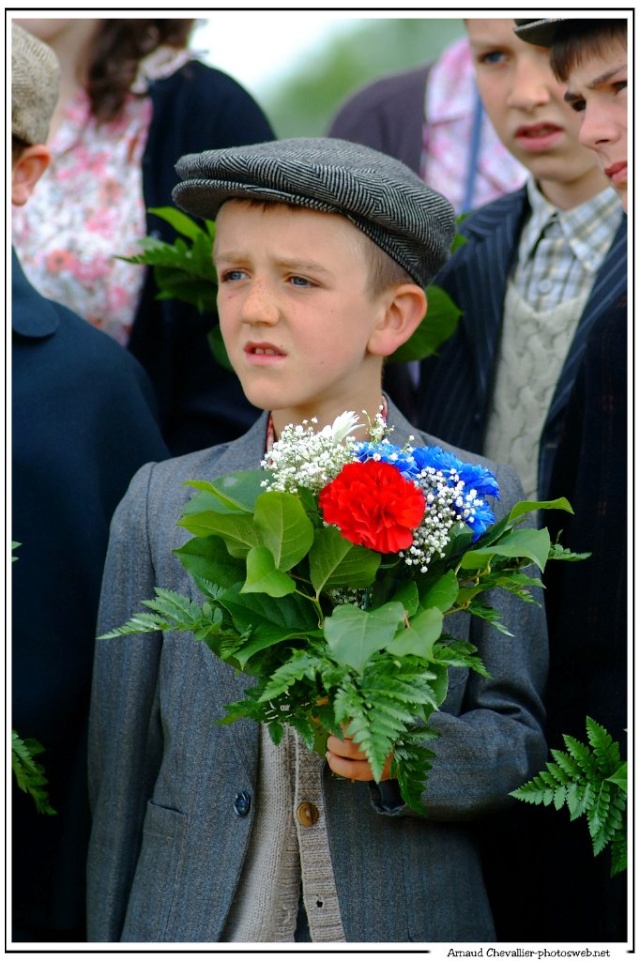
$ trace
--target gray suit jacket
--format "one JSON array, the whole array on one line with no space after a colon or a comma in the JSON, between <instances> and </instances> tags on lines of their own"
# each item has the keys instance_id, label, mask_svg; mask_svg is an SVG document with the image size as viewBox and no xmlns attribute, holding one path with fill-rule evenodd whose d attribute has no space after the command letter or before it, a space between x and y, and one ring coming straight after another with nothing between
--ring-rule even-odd
<instances>
[{"instance_id":1,"label":"gray suit jacket","mask_svg":"<svg viewBox=\"0 0 640 961\"><path fill-rule=\"evenodd\" d=\"M255 810L258 767L258 726L246 720L226 727L214 723L248 682L217 660L207 647L182 634L166 633L97 642L90 738L90 787L94 818L88 873L89 940L96 942L219 942L246 856ZM513 639L463 615L458 629L471 635L492 675L491 681L461 669L453 671L447 701L435 720L440 734L434 748L437 754L424 796L429 816L418 816L404 807L395 815L385 814L375 802L375 787L339 779L325 772L324 786L330 846L345 935L350 942L492 941L494 934L474 833L482 829L481 817L511 803L507 793L533 775L545 761L541 691L546 676L547 642L543 610L505 595L498 602ZM264 415L243 439L140 470L115 516L105 573L99 633L121 625L159 585L195 597L195 589L172 550L189 536L175 524L192 491L181 482L259 466L264 451L266 424ZM502 495L499 512L523 495L516 477L509 468L496 468ZM402 444L414 431L391 404L388 421L395 426L394 443ZM436 443L424 434L418 442Z\"/></svg>"}]
</instances>

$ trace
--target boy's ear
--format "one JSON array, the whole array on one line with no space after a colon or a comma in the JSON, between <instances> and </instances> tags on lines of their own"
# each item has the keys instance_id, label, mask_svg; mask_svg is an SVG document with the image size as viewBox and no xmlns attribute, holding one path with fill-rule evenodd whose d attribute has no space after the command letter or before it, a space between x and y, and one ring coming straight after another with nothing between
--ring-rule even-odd
<instances>
[{"instance_id":1,"label":"boy's ear","mask_svg":"<svg viewBox=\"0 0 640 961\"><path fill-rule=\"evenodd\" d=\"M389 356L399 347L409 339L426 315L427 309L427 298L424 290L416 284L406 283L390 289L384 297L388 297L383 318L375 328L369 340L368 346L370 353L380 356Z\"/></svg>"},{"instance_id":2,"label":"boy's ear","mask_svg":"<svg viewBox=\"0 0 640 961\"><path fill-rule=\"evenodd\" d=\"M24 205L31 195L38 181L49 165L51 160L51 154L48 147L39 144L26 147L12 164L12 204L18 206Z\"/></svg>"}]
</instances>

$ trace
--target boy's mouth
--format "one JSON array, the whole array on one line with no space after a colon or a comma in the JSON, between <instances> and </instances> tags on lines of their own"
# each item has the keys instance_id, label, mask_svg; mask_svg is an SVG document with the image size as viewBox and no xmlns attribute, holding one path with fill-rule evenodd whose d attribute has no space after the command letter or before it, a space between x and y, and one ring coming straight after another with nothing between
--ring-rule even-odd
<instances>
[{"instance_id":1,"label":"boy's mouth","mask_svg":"<svg viewBox=\"0 0 640 961\"><path fill-rule=\"evenodd\" d=\"M618 162L611 165L604 170L605 175L611 180L613 184L619 184L627 182L627 164L626 160L621 162Z\"/></svg>"},{"instance_id":2,"label":"boy's mouth","mask_svg":"<svg viewBox=\"0 0 640 961\"><path fill-rule=\"evenodd\" d=\"M532 124L522 125L515 130L515 138L522 149L530 151L543 151L553 146L562 135L564 131L561 127L552 123L541 122Z\"/></svg>"},{"instance_id":3,"label":"boy's mouth","mask_svg":"<svg viewBox=\"0 0 640 961\"><path fill-rule=\"evenodd\" d=\"M246 354L255 357L259 357L263 356L270 357L281 357L285 356L285 353L277 347L268 343L257 343L251 342L246 344L244 349Z\"/></svg>"}]
</instances>

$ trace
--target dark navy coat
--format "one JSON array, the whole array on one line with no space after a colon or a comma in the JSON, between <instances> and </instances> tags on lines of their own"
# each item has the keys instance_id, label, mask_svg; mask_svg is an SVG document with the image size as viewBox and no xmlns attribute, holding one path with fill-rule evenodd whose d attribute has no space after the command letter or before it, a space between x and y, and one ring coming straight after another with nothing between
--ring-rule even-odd
<instances>
[{"instance_id":1,"label":"dark navy coat","mask_svg":"<svg viewBox=\"0 0 640 961\"><path fill-rule=\"evenodd\" d=\"M45 767L55 816L37 814L32 798L15 789L13 801L13 916L16 927L39 925L63 929L81 928L84 916L84 867L88 830L86 779L86 728L98 598L111 517L133 474L145 462L165 459L169 454L160 434L153 391L141 366L125 349L62 306L43 298L28 282L14 252L12 266L12 539L20 543L12 570L12 724L22 738L37 738L47 749L40 759Z\"/></svg>"}]
</instances>

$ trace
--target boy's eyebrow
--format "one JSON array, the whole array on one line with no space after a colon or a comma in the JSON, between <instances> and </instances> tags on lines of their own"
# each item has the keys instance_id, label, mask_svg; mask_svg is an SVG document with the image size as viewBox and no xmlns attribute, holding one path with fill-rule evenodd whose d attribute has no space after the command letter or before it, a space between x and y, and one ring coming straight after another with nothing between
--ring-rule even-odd
<instances>
[{"instance_id":1,"label":"boy's eyebrow","mask_svg":"<svg viewBox=\"0 0 640 961\"><path fill-rule=\"evenodd\" d=\"M605 71L593 79L585 85L587 90L594 90L604 85L614 77L621 71L625 69L626 64L620 64ZM572 91L568 89L564 96L565 102L572 103L581 98L580 94Z\"/></svg>"},{"instance_id":2,"label":"boy's eyebrow","mask_svg":"<svg viewBox=\"0 0 640 961\"><path fill-rule=\"evenodd\" d=\"M300 260L296 258L278 258L275 262L278 267L292 270L309 271L317 273L329 274L331 271L319 262L308 260ZM246 255L240 252L230 251L223 251L217 252L214 247L213 259L217 262L244 262Z\"/></svg>"}]
</instances>

